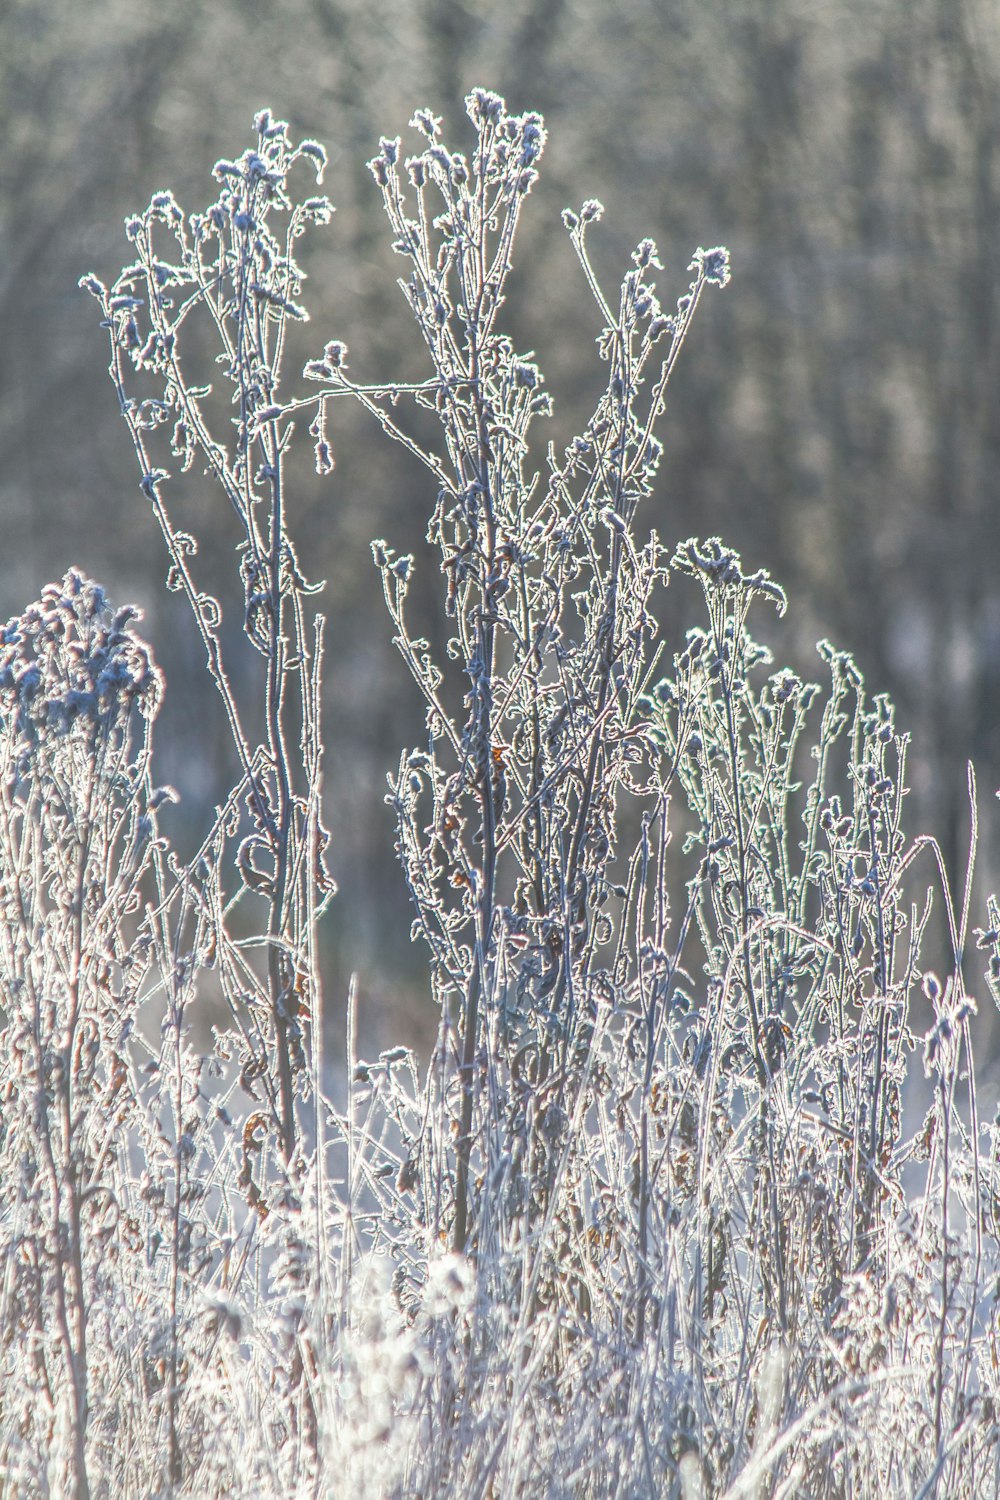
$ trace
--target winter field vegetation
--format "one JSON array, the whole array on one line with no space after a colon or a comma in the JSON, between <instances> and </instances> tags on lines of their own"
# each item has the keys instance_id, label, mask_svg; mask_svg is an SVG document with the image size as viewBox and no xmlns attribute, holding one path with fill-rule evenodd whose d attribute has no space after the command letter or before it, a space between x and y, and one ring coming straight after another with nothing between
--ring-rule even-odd
<instances>
[{"instance_id":1,"label":"winter field vegetation","mask_svg":"<svg viewBox=\"0 0 1000 1500\"><path fill-rule=\"evenodd\" d=\"M421 380L363 379L336 337L286 386L287 343L305 315L296 241L333 211L314 190L326 153L261 110L245 153L215 164L216 199L188 216L166 190L126 224L129 262L110 286L87 276L110 341L110 374L166 551L167 585L189 603L239 767L190 859L170 845L171 789L155 785L152 730L165 685L135 616L74 569L0 631L0 1496L448 1498L452 1500L1000 1496L1000 1122L975 1087L970 1020L1000 996L1000 908L973 927L976 787L969 771L970 857L963 888L953 891L936 840L903 833L907 736L846 654L821 641L809 682L753 638L787 607L779 584L716 538L663 538L650 527L666 392L700 301L731 279L725 249L695 250L682 296L660 303L657 246L643 239L611 296L587 253L603 211L593 199L564 214L597 351L598 399L579 436L558 451L543 438L553 404L533 353L518 354L501 329L516 230L546 142L542 119L475 89L465 155L446 146L430 111L414 116L412 154L385 138L371 164L427 363ZM398 856L439 1022L433 1052L359 1056L356 993L323 996L319 925L334 892L322 808L324 623L307 560L296 552L291 453L306 439L322 475L334 470L337 411L348 400L422 466L441 599L436 640L415 635L406 609L418 562L379 539L371 546L401 664L426 703L426 733L388 777ZM237 527L237 610L199 572L198 538L171 513L170 477L190 469ZM667 585L690 589L698 620L680 641L657 632L658 597ZM921 954L933 911L945 915L949 960L932 973ZM335 1031L346 1038L344 1067L323 1060Z\"/></svg>"}]
</instances>

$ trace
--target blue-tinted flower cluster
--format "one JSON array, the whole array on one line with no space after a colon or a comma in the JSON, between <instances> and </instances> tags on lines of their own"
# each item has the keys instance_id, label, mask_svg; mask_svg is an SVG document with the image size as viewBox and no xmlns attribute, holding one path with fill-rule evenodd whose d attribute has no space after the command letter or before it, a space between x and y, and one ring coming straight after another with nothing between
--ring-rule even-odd
<instances>
[{"instance_id":1,"label":"blue-tinted flower cluster","mask_svg":"<svg viewBox=\"0 0 1000 1500\"><path fill-rule=\"evenodd\" d=\"M43 731L65 734L79 721L111 727L125 718L133 706L151 718L160 704L163 683L148 646L135 635L132 626L141 613L130 605L113 612L102 589L76 570L70 570L60 584L47 585L38 601L0 629L0 732L20 737L27 751Z\"/></svg>"}]
</instances>

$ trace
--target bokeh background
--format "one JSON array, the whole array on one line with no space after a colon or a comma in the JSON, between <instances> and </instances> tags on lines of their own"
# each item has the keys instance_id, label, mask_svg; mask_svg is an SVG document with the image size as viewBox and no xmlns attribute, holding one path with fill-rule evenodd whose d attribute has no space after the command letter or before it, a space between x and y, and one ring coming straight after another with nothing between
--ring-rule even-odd
<instances>
[{"instance_id":1,"label":"bokeh background","mask_svg":"<svg viewBox=\"0 0 1000 1500\"><path fill-rule=\"evenodd\" d=\"M786 584L792 607L774 640L784 661L811 676L821 635L854 652L872 690L889 690L912 737L910 831L935 830L959 878L968 840L966 760L979 772L982 831L977 906L1000 881L1000 733L1000 9L994 0L288 0L1 0L0 22L0 620L18 611L73 562L146 611L145 627L170 684L158 734L159 775L184 795L173 823L178 843L192 845L228 774L225 733L183 604L163 592L164 557L105 370L105 337L77 278L88 269L109 280L128 256L121 220L167 186L190 211L210 201L212 163L249 145L252 114L263 105L329 147L334 223L307 243L305 359L335 336L351 344L353 372L374 377L421 371L366 159L423 104L444 116L453 147L471 139L461 100L475 83L498 89L515 110L541 109L550 133L540 181L529 201L507 324L519 348L534 350L558 402L551 439L564 442L602 379L593 344L599 325L560 221L560 209L596 195L608 212L591 239L601 276L614 288L639 237L655 236L665 262L664 301L681 294L694 247L727 244L735 275L726 291L705 299L673 383L662 432L669 457L649 519L666 539L718 533ZM419 1040L429 1023L422 953L414 952L383 791L401 746L420 737L420 708L394 653L367 544L374 535L420 555L430 496L423 475L338 402L333 477L296 473L294 528L313 577L326 577L329 808L340 893L325 929L327 1007L341 1011L350 973L357 970L368 1026ZM199 475L170 492L202 540L199 582L217 592L235 541L221 496ZM667 636L698 620L694 596L671 589ZM439 640L432 566L424 570L428 635Z\"/></svg>"}]
</instances>

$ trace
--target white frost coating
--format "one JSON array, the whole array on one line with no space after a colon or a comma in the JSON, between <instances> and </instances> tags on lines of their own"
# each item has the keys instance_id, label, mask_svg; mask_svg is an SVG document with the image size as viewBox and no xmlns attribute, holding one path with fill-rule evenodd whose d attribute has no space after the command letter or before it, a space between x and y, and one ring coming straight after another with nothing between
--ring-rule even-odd
<instances>
[{"instance_id":1,"label":"white frost coating","mask_svg":"<svg viewBox=\"0 0 1000 1500\"><path fill-rule=\"evenodd\" d=\"M681 1494L682 1500L704 1500L705 1492L701 1464L697 1456L691 1452L687 1452L680 1460L678 1469L681 1485Z\"/></svg>"}]
</instances>

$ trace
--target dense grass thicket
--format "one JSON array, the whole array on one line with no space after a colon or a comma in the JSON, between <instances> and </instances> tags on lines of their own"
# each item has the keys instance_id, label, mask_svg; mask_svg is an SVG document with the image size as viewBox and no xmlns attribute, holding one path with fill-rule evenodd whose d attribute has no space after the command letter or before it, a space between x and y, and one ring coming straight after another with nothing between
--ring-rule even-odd
<instances>
[{"instance_id":1,"label":"dense grass thicket","mask_svg":"<svg viewBox=\"0 0 1000 1500\"><path fill-rule=\"evenodd\" d=\"M542 119L474 90L468 155L450 150L429 110L415 115L413 155L386 138L371 163L427 361L425 378L403 382L356 377L344 342L331 338L292 394L282 379L288 331L305 316L295 242L332 209L312 188L326 154L262 110L247 151L214 167L219 196L189 216L165 190L126 225L131 261L109 287L88 276L110 340L111 376L167 554L167 586L187 598L230 729L238 772L190 861L170 847L167 789L153 781L152 731L164 685L134 616L74 570L0 632L0 1495L90 1497L678 1497L983 1497L1000 1495L998 1120L976 1095L970 1035L974 988L992 1005L1000 972L1000 911L972 934L971 877L953 894L935 840L903 833L906 735L845 653L821 642L815 684L775 663L753 636L754 618L787 607L781 587L715 537L665 540L651 527L666 390L701 298L730 281L725 249L696 250L681 297L660 304L656 245L642 239L613 297L600 286L587 251L601 205L565 212L604 379L592 416L562 452L543 442L552 403L534 353L518 353L501 329L516 230L546 142ZM333 471L337 403L355 401L426 470L428 559L441 579L440 649L411 631L406 602L419 563L377 539L372 554L404 669L426 702L426 734L388 778L398 854L439 1024L429 1060L400 1047L359 1057L356 993L323 997L317 925L333 895L322 806L323 619L296 538L290 455L306 433L320 474ZM169 479L188 469L235 519L241 608L223 607L199 574L198 539L171 512ZM659 638L657 596L673 580L701 603L684 640ZM947 915L951 967L930 973L920 951L934 902ZM323 1036L347 1031L344 1077L323 1066Z\"/></svg>"}]
</instances>

